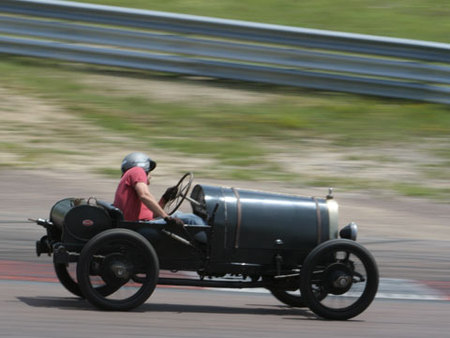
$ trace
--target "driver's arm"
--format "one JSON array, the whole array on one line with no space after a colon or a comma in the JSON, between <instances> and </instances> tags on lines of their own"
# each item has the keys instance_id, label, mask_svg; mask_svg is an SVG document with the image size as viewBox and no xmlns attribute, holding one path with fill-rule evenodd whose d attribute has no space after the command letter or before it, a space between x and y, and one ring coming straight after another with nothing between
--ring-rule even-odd
<instances>
[{"instance_id":1,"label":"driver's arm","mask_svg":"<svg viewBox=\"0 0 450 338\"><path fill-rule=\"evenodd\" d=\"M164 208L166 206L167 202L163 197L161 197L158 203L161 208Z\"/></svg>"},{"instance_id":2,"label":"driver's arm","mask_svg":"<svg viewBox=\"0 0 450 338\"><path fill-rule=\"evenodd\" d=\"M170 216L168 215L150 192L147 185L143 182L137 182L135 186L135 190L138 196L145 206L153 212L155 217L160 217L165 218Z\"/></svg>"}]
</instances>

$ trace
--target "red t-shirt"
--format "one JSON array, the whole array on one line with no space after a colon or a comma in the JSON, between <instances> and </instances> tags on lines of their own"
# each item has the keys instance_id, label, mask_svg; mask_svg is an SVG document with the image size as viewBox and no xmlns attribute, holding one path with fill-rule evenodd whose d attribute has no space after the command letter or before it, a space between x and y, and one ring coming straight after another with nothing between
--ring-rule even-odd
<instances>
[{"instance_id":1,"label":"red t-shirt","mask_svg":"<svg viewBox=\"0 0 450 338\"><path fill-rule=\"evenodd\" d=\"M125 172L120 181L115 194L114 205L122 211L124 215L124 219L128 221L149 220L153 219L153 212L144 205L135 191L135 185L139 182L143 182L148 185L148 177L143 168L139 167L133 167Z\"/></svg>"}]
</instances>

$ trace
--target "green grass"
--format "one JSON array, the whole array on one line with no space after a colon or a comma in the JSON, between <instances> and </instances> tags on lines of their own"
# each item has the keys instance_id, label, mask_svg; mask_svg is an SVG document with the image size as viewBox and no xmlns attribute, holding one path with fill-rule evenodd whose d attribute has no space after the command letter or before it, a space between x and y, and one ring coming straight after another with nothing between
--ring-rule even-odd
<instances>
[{"instance_id":1,"label":"green grass","mask_svg":"<svg viewBox=\"0 0 450 338\"><path fill-rule=\"evenodd\" d=\"M382 0L305 0L301 1L285 0L223 0L219 1L203 0L168 0L164 1L146 0L86 0L82 2L163 11L217 17L302 27L404 38L445 42L450 42L449 32L450 28L450 2L446 0L398 0L394 1Z\"/></svg>"},{"instance_id":2,"label":"green grass","mask_svg":"<svg viewBox=\"0 0 450 338\"><path fill-rule=\"evenodd\" d=\"M392 185L392 189L401 195L412 197L430 198L444 200L442 201L449 200L448 196L450 193L450 188L432 188L415 184L399 183Z\"/></svg>"},{"instance_id":3,"label":"green grass","mask_svg":"<svg viewBox=\"0 0 450 338\"><path fill-rule=\"evenodd\" d=\"M95 172L100 175L110 177L114 179L116 179L121 176L121 170L117 168L113 169L114 168L100 168L95 171Z\"/></svg>"},{"instance_id":4,"label":"green grass","mask_svg":"<svg viewBox=\"0 0 450 338\"><path fill-rule=\"evenodd\" d=\"M432 140L437 140L425 151L438 162L424 163L419 170L425 179L448 178L448 162L450 151L447 147L450 133L450 108L444 105L398 100L389 100L352 95L319 92L274 86L231 83L224 81L208 81L201 84L215 89L230 88L240 89L261 96L261 101L240 103L230 100L225 102L212 100L200 104L195 99L185 98L180 101L158 100L137 91L115 94L108 85L88 84L84 80L93 75L114 74L124 82L128 80L158 79L170 84L198 85L199 82L176 77L114 70L90 66L73 65L47 60L36 60L25 58L3 58L0 63L0 86L25 97L36 97L102 130L135 142L144 147L177 155L180 167L191 158L207 158L214 161L209 167L199 167L196 173L203 177L225 179L282 181L300 185L337 186L342 189L389 189L408 196L442 197L446 189L427 187L426 180L413 182L406 180L395 184L388 179L384 181L311 172L301 175L294 173L275 157L284 153L300 163L304 152L313 144L324 142L325 147L342 154L357 148L357 155L343 156L355 169L360 165L359 160L369 160L378 165L389 163L389 155L365 153L365 149L415 147ZM103 146L133 147L135 143L123 144L116 140L102 140L101 135L87 134L73 126L47 125L51 135L23 122L24 126L3 124L3 128L13 128L16 132L34 136L28 143L19 144L15 141L2 140L3 152L19 155L25 168L36 163L47 163L49 158L63 158L69 162L76 161L82 152L64 148L64 143L71 142L87 148L90 143L101 152ZM117 169L103 167L94 171L108 176L117 175ZM21 166L20 161L3 161L2 167ZM333 163L324 162L323 166L332 169ZM399 159L397 164L409 166L406 161Z\"/></svg>"}]
</instances>

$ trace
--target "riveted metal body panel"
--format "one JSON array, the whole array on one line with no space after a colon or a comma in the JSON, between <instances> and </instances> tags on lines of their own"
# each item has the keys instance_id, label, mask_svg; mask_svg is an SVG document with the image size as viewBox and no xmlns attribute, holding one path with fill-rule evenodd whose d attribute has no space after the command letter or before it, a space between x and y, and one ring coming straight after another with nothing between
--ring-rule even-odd
<instances>
[{"instance_id":1,"label":"riveted metal body panel","mask_svg":"<svg viewBox=\"0 0 450 338\"><path fill-rule=\"evenodd\" d=\"M237 263L258 264L262 265L273 264L274 255L278 252L282 253L285 263L299 264L310 250L318 244L330 238L330 221L327 200L311 197L303 197L270 193L265 192L203 185L194 187L193 195L204 199L207 214L211 215L215 211L213 228L212 259L216 261L231 261Z\"/></svg>"}]
</instances>

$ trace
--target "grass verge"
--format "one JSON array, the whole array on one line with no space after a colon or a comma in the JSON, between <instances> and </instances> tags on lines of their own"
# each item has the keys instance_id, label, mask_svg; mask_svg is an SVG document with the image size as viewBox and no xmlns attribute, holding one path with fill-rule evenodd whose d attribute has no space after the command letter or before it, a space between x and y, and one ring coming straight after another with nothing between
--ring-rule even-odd
<instances>
[{"instance_id":1,"label":"grass verge","mask_svg":"<svg viewBox=\"0 0 450 338\"><path fill-rule=\"evenodd\" d=\"M196 80L147 73L127 72L111 69L24 58L3 58L0 64L1 79L0 86L19 99L31 97L56 109L45 122L46 132L42 132L42 125L34 121L45 108L27 112L18 120L11 115L2 119L2 167L41 166L52 158L64 159L68 163L82 161L83 154L96 156L103 152L131 151L137 147L165 153L175 158L178 166L182 167L195 159L208 159L207 164L196 165L196 170L201 176L228 179L283 181L301 185L331 185L350 188L390 189L406 195L434 197L441 198L448 191L450 151L449 145L450 125L449 106L409 101L379 99L353 95L309 91L283 87L234 83L226 81ZM117 156L111 166L102 165L96 168L96 172L116 175ZM23 109L12 101L0 105L2 111L8 113ZM71 117L63 123L51 122L61 112ZM173 92L161 99L157 86L164 86L164 90ZM244 99L235 100L236 93L245 93ZM208 96L203 96L201 92L209 90ZM91 149L86 154L82 149Z\"/></svg>"}]
</instances>

